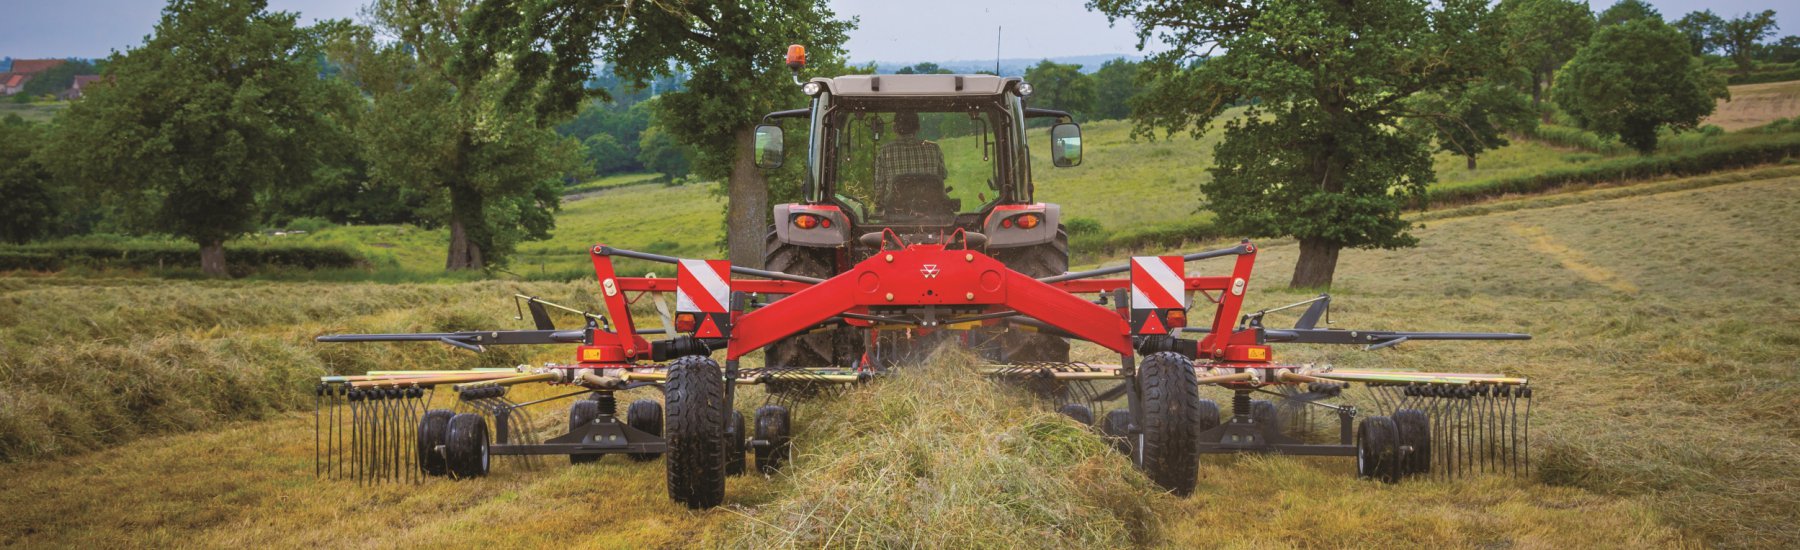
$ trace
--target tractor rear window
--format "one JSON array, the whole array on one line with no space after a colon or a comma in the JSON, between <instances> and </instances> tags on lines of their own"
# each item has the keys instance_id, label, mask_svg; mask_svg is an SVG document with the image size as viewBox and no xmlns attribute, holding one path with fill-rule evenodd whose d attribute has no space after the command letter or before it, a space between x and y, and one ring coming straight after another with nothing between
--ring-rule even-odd
<instances>
[{"instance_id":1,"label":"tractor rear window","mask_svg":"<svg viewBox=\"0 0 1800 550\"><path fill-rule=\"evenodd\" d=\"M993 124L996 119L981 111L892 111L858 110L841 115L835 135L837 156L835 198L853 208L863 220L896 223L916 222L923 224L943 223L955 214L976 211L996 198L996 166Z\"/></svg>"}]
</instances>

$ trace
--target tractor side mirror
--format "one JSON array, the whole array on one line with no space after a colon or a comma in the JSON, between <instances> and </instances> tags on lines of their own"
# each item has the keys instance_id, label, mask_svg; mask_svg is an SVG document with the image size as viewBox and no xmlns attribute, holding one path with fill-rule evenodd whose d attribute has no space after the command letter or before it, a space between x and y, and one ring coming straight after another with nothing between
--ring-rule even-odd
<instances>
[{"instance_id":1,"label":"tractor side mirror","mask_svg":"<svg viewBox=\"0 0 1800 550\"><path fill-rule=\"evenodd\" d=\"M1055 124L1051 129L1051 153L1053 165L1057 167L1071 167L1080 165L1082 158L1082 151L1081 132L1078 124L1070 123Z\"/></svg>"},{"instance_id":2,"label":"tractor side mirror","mask_svg":"<svg viewBox=\"0 0 1800 550\"><path fill-rule=\"evenodd\" d=\"M774 125L758 125L755 131L754 158L756 166L763 169L773 169L781 167L784 161L784 135L781 127Z\"/></svg>"}]
</instances>

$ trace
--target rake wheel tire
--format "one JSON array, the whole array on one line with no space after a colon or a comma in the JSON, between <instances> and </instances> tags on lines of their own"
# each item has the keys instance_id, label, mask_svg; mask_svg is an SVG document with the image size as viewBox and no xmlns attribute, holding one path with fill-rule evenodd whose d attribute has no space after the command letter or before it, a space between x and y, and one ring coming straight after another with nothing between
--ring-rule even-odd
<instances>
[{"instance_id":1,"label":"rake wheel tire","mask_svg":"<svg viewBox=\"0 0 1800 550\"><path fill-rule=\"evenodd\" d=\"M1133 455L1132 450L1132 440L1129 433L1129 428L1131 417L1129 410L1120 408L1109 411L1104 417L1100 426L1109 443L1119 452L1129 457Z\"/></svg>"},{"instance_id":2,"label":"rake wheel tire","mask_svg":"<svg viewBox=\"0 0 1800 550\"><path fill-rule=\"evenodd\" d=\"M1066 273L1069 265L1068 240L1066 232L1059 226L1051 243L1020 247L991 249L991 255L1012 270L1034 278L1042 278ZM1014 363L1047 362L1065 363L1070 361L1069 342L1063 338L1013 329L1002 332L995 339L999 356L991 359Z\"/></svg>"},{"instance_id":3,"label":"rake wheel tire","mask_svg":"<svg viewBox=\"0 0 1800 550\"><path fill-rule=\"evenodd\" d=\"M787 337L765 347L765 365L772 367L809 368L849 367L861 354L861 335L853 329L839 328L822 332ZM772 227L765 237L764 269L796 275L826 279L835 275L835 248L806 247L780 243Z\"/></svg>"},{"instance_id":4,"label":"rake wheel tire","mask_svg":"<svg viewBox=\"0 0 1800 550\"><path fill-rule=\"evenodd\" d=\"M1200 403L1197 380L1190 360L1174 352L1160 352L1147 356L1138 368L1137 377L1142 395L1140 401L1143 411L1141 467L1154 482L1178 496L1184 497L1191 493L1197 482L1199 456L1198 439L1200 420Z\"/></svg>"},{"instance_id":5,"label":"rake wheel tire","mask_svg":"<svg viewBox=\"0 0 1800 550\"><path fill-rule=\"evenodd\" d=\"M1401 475L1427 474L1431 470L1431 437L1429 417L1422 410L1411 408L1403 408L1395 412L1392 417L1397 429L1398 445L1411 447L1411 452L1405 454L1401 460Z\"/></svg>"},{"instance_id":6,"label":"rake wheel tire","mask_svg":"<svg viewBox=\"0 0 1800 550\"><path fill-rule=\"evenodd\" d=\"M1279 411L1276 404L1268 400L1251 400L1250 415L1256 425L1262 428L1264 434L1281 434L1281 425Z\"/></svg>"},{"instance_id":7,"label":"rake wheel tire","mask_svg":"<svg viewBox=\"0 0 1800 550\"><path fill-rule=\"evenodd\" d=\"M569 412L569 433L574 433L593 422L599 415L599 403L584 399L573 402ZM574 465L597 462L604 455L598 454L570 454L569 459L570 463Z\"/></svg>"},{"instance_id":8,"label":"rake wheel tire","mask_svg":"<svg viewBox=\"0 0 1800 550\"><path fill-rule=\"evenodd\" d=\"M755 448L756 466L759 472L768 475L776 474L789 458L791 446L791 416L787 408L779 405L765 405L757 409L755 416L756 439L764 441L764 445Z\"/></svg>"},{"instance_id":9,"label":"rake wheel tire","mask_svg":"<svg viewBox=\"0 0 1800 550\"><path fill-rule=\"evenodd\" d=\"M1200 399L1198 402L1198 428L1197 433L1202 432L1216 428L1221 424L1221 410L1217 403L1209 399Z\"/></svg>"},{"instance_id":10,"label":"rake wheel tire","mask_svg":"<svg viewBox=\"0 0 1800 550\"><path fill-rule=\"evenodd\" d=\"M419 466L422 472L430 476L442 476L450 472L443 453L439 451L439 447L445 445L449 421L454 415L453 411L446 409L433 409L425 412L421 417L417 431L417 453Z\"/></svg>"},{"instance_id":11,"label":"rake wheel tire","mask_svg":"<svg viewBox=\"0 0 1800 550\"><path fill-rule=\"evenodd\" d=\"M655 400L647 399L640 399L632 402L628 407L626 415L626 423L633 428L659 437L663 435L664 418L662 405ZM634 461L644 462L654 460L660 457L662 453L627 453L628 458Z\"/></svg>"},{"instance_id":12,"label":"rake wheel tire","mask_svg":"<svg viewBox=\"0 0 1800 550\"><path fill-rule=\"evenodd\" d=\"M725 434L729 417L724 379L719 364L706 356L687 356L670 364L665 391L667 456L665 462L670 497L692 509L703 509L718 506L724 498L726 450Z\"/></svg>"},{"instance_id":13,"label":"rake wheel tire","mask_svg":"<svg viewBox=\"0 0 1800 550\"><path fill-rule=\"evenodd\" d=\"M489 431L486 420L481 415L472 413L455 414L448 420L444 455L449 475L455 479L478 478L486 475L490 472Z\"/></svg>"},{"instance_id":14,"label":"rake wheel tire","mask_svg":"<svg viewBox=\"0 0 1800 550\"><path fill-rule=\"evenodd\" d=\"M727 452L726 465L726 474L732 476L743 475L746 470L747 435L745 429L746 425L744 415L739 411L733 410L731 416L725 436Z\"/></svg>"},{"instance_id":15,"label":"rake wheel tire","mask_svg":"<svg viewBox=\"0 0 1800 550\"><path fill-rule=\"evenodd\" d=\"M1375 479L1389 483L1398 482L1402 469L1398 427L1392 418L1385 416L1372 416L1364 419L1359 424L1356 435L1357 452L1356 459L1358 477Z\"/></svg>"},{"instance_id":16,"label":"rake wheel tire","mask_svg":"<svg viewBox=\"0 0 1800 550\"><path fill-rule=\"evenodd\" d=\"M1094 423L1094 417L1092 412L1087 406L1077 403L1068 403L1059 407L1057 412L1070 418L1085 426L1092 426Z\"/></svg>"}]
</instances>

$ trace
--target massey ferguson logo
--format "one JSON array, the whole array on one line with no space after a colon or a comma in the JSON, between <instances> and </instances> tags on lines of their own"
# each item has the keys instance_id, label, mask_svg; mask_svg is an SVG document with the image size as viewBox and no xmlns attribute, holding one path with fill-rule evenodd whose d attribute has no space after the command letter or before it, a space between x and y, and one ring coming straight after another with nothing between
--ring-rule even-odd
<instances>
[{"instance_id":1,"label":"massey ferguson logo","mask_svg":"<svg viewBox=\"0 0 1800 550\"><path fill-rule=\"evenodd\" d=\"M939 267L935 264L926 264L922 266L921 272L924 278L936 278L939 273Z\"/></svg>"}]
</instances>

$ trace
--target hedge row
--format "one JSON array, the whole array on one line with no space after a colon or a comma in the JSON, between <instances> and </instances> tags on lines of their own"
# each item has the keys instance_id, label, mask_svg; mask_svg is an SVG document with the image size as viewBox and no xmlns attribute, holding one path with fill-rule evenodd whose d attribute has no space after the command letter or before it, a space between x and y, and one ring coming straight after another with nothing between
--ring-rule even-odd
<instances>
[{"instance_id":1,"label":"hedge row","mask_svg":"<svg viewBox=\"0 0 1800 550\"><path fill-rule=\"evenodd\" d=\"M1553 170L1534 175L1502 179L1454 188L1434 189L1428 192L1427 204L1433 206L1464 203L1509 194L1537 193L1569 185L1588 184L1671 176L1688 176L1778 162L1800 155L1800 135L1789 135L1756 143L1711 146L1686 152L1664 155L1629 157L1587 163L1576 167Z\"/></svg>"},{"instance_id":2,"label":"hedge row","mask_svg":"<svg viewBox=\"0 0 1800 550\"><path fill-rule=\"evenodd\" d=\"M199 248L191 245L99 244L47 243L0 247L0 271L12 270L55 271L77 266L104 269L200 269ZM235 274L245 274L267 269L336 269L366 267L366 260L349 249L339 247L282 245L238 248L227 247L225 254L228 267Z\"/></svg>"},{"instance_id":3,"label":"hedge row","mask_svg":"<svg viewBox=\"0 0 1800 550\"><path fill-rule=\"evenodd\" d=\"M1753 84L1800 80L1800 68L1792 68L1784 70L1746 73L1730 75L1727 80L1729 85Z\"/></svg>"}]
</instances>

